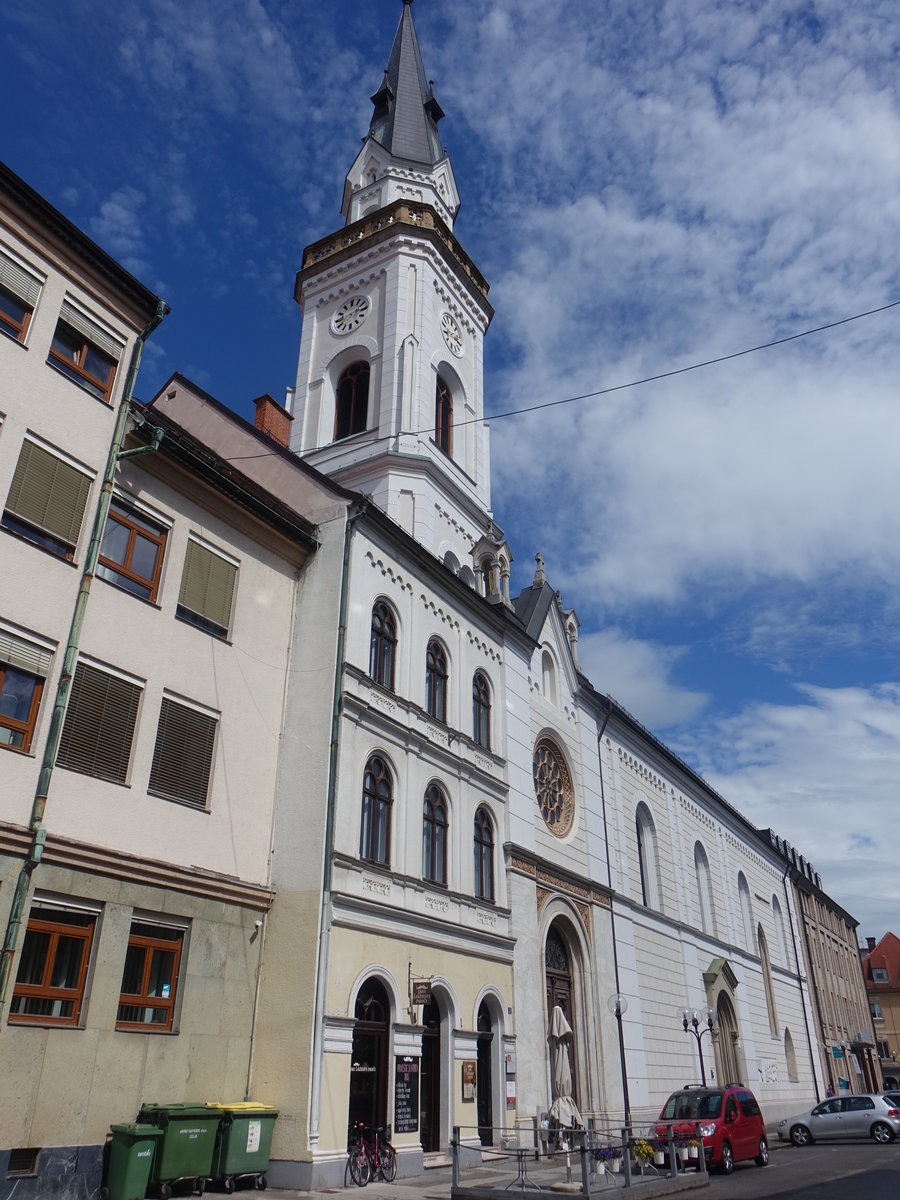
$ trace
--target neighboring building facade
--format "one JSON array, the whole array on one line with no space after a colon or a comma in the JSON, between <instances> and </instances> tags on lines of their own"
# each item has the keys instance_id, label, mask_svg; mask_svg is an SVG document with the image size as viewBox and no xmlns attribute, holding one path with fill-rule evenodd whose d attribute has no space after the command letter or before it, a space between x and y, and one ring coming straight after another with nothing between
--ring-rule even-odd
<instances>
[{"instance_id":1,"label":"neighboring building facade","mask_svg":"<svg viewBox=\"0 0 900 1200\"><path fill-rule=\"evenodd\" d=\"M888 931L879 941L868 936L866 950L860 950L862 970L876 1041L876 1050L885 1087L900 1088L900 938Z\"/></svg>"},{"instance_id":2,"label":"neighboring building facade","mask_svg":"<svg viewBox=\"0 0 900 1200\"><path fill-rule=\"evenodd\" d=\"M98 1185L102 1147L111 1122L132 1120L143 1100L243 1096L247 1089L262 923L272 900L270 852L286 669L291 646L296 578L317 548L312 523L246 479L172 422L138 408L114 473L108 517L98 521L104 473L138 340L164 311L158 300L5 168L0 177L0 376L4 380L0 429L0 915L5 932L0 1053L0 1170L23 1195L84 1195ZM100 554L87 605L73 619L94 532ZM53 719L71 629L72 678L66 704Z\"/></svg>"},{"instance_id":3,"label":"neighboring building facade","mask_svg":"<svg viewBox=\"0 0 900 1200\"><path fill-rule=\"evenodd\" d=\"M882 1081L865 983L859 964L857 933L858 923L823 890L820 876L803 856L770 829L765 832L783 860L785 886L790 882L794 898L794 911L800 917L799 938L804 966L814 998L815 1038L823 1076L835 1091L874 1091L879 1089Z\"/></svg>"}]
</instances>

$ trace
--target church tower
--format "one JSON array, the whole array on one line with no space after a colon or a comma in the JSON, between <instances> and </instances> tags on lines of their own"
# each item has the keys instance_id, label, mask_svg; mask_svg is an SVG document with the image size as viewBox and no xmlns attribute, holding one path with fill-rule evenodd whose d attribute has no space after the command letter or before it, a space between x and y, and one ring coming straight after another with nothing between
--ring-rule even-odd
<instances>
[{"instance_id":1,"label":"church tower","mask_svg":"<svg viewBox=\"0 0 900 1200\"><path fill-rule=\"evenodd\" d=\"M487 299L488 285L452 233L460 201L452 168L437 127L444 114L426 77L411 10L412 0L406 0L382 81L371 99L374 107L369 131L346 177L342 207L345 227L305 249L294 292L303 317L291 448L320 470L351 489L368 494L381 509L474 586L477 564L472 549L498 534L491 522L488 431L483 422L483 338L494 312Z\"/></svg>"}]
</instances>

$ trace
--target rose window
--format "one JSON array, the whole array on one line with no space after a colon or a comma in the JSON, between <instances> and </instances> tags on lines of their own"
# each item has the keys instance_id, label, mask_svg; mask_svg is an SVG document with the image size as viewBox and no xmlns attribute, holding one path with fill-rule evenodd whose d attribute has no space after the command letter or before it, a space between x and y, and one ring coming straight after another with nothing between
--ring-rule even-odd
<instances>
[{"instance_id":1,"label":"rose window","mask_svg":"<svg viewBox=\"0 0 900 1200\"><path fill-rule=\"evenodd\" d=\"M543 818L551 832L558 837L563 837L571 830L574 818L574 798L569 771L557 747L548 739L541 739L535 749L533 763L534 782L537 801Z\"/></svg>"}]
</instances>

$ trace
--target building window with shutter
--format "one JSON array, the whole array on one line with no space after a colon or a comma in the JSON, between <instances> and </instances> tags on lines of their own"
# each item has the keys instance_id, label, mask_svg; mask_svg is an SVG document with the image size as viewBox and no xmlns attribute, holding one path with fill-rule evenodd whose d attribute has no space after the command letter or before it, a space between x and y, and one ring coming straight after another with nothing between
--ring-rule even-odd
<instances>
[{"instance_id":1,"label":"building window with shutter","mask_svg":"<svg viewBox=\"0 0 900 1200\"><path fill-rule=\"evenodd\" d=\"M111 502L101 544L97 575L142 598L152 602L156 600L162 568L167 532L166 527L115 497Z\"/></svg>"},{"instance_id":2,"label":"building window with shutter","mask_svg":"<svg viewBox=\"0 0 900 1200\"><path fill-rule=\"evenodd\" d=\"M216 715L165 696L162 701L149 781L149 790L156 795L200 808L206 808L213 761L218 720Z\"/></svg>"},{"instance_id":3,"label":"building window with shutter","mask_svg":"<svg viewBox=\"0 0 900 1200\"><path fill-rule=\"evenodd\" d=\"M32 440L26 439L23 443L0 523L4 528L69 561L73 558L92 481L91 476L71 462Z\"/></svg>"},{"instance_id":4,"label":"building window with shutter","mask_svg":"<svg viewBox=\"0 0 900 1200\"><path fill-rule=\"evenodd\" d=\"M21 637L0 625L0 747L28 753L31 749L45 681L49 671L52 654L51 649Z\"/></svg>"},{"instance_id":5,"label":"building window with shutter","mask_svg":"<svg viewBox=\"0 0 900 1200\"><path fill-rule=\"evenodd\" d=\"M37 899L29 915L9 1015L10 1024L37 1024L43 1026L77 1026L80 1022L97 913L42 904Z\"/></svg>"},{"instance_id":6,"label":"building window with shutter","mask_svg":"<svg viewBox=\"0 0 900 1200\"><path fill-rule=\"evenodd\" d=\"M149 1032L168 1032L172 1030L179 973L185 929L136 920L132 923L124 967L115 1028L122 1030L143 1030Z\"/></svg>"},{"instance_id":7,"label":"building window with shutter","mask_svg":"<svg viewBox=\"0 0 900 1200\"><path fill-rule=\"evenodd\" d=\"M47 359L47 363L78 384L96 398L109 404L118 363L124 349L124 343L83 310L70 301L64 300Z\"/></svg>"},{"instance_id":8,"label":"building window with shutter","mask_svg":"<svg viewBox=\"0 0 900 1200\"><path fill-rule=\"evenodd\" d=\"M221 639L227 638L230 627L238 567L238 563L191 537L188 541L176 615Z\"/></svg>"},{"instance_id":9,"label":"building window with shutter","mask_svg":"<svg viewBox=\"0 0 900 1200\"><path fill-rule=\"evenodd\" d=\"M31 318L41 291L43 280L7 251L0 249L0 331L18 341L25 342Z\"/></svg>"},{"instance_id":10,"label":"building window with shutter","mask_svg":"<svg viewBox=\"0 0 900 1200\"><path fill-rule=\"evenodd\" d=\"M80 660L75 672L56 760L57 765L113 782L127 783L135 726L142 688L141 684Z\"/></svg>"}]
</instances>

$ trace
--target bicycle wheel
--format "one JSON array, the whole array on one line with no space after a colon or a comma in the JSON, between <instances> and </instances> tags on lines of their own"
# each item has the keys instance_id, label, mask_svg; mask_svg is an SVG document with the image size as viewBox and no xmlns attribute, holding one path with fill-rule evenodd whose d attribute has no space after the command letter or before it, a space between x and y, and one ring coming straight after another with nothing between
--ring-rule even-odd
<instances>
[{"instance_id":1,"label":"bicycle wheel","mask_svg":"<svg viewBox=\"0 0 900 1200\"><path fill-rule=\"evenodd\" d=\"M349 1153L349 1170L351 1179L356 1186L363 1187L369 1182L370 1174L370 1164L367 1154L362 1146L354 1146Z\"/></svg>"},{"instance_id":2,"label":"bicycle wheel","mask_svg":"<svg viewBox=\"0 0 900 1200\"><path fill-rule=\"evenodd\" d=\"M379 1146L379 1166L383 1179L389 1183L393 1181L396 1175L396 1153L393 1147L388 1143L381 1143Z\"/></svg>"}]
</instances>

